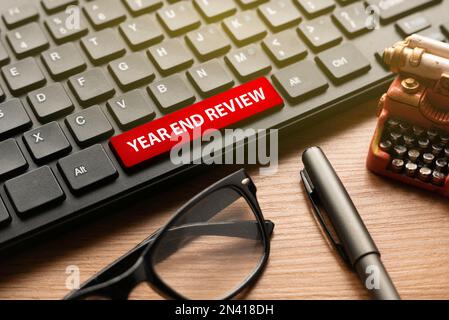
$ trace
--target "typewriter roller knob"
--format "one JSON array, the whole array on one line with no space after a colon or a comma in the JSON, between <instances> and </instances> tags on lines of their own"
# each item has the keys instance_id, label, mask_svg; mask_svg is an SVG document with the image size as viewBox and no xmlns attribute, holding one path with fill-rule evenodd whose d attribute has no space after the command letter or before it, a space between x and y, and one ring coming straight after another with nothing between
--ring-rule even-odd
<instances>
[{"instance_id":1,"label":"typewriter roller knob","mask_svg":"<svg viewBox=\"0 0 449 320\"><path fill-rule=\"evenodd\" d=\"M418 92L420 87L420 85L418 81L416 79L412 78L405 78L401 83L403 89L406 93L410 94L414 94Z\"/></svg>"}]
</instances>

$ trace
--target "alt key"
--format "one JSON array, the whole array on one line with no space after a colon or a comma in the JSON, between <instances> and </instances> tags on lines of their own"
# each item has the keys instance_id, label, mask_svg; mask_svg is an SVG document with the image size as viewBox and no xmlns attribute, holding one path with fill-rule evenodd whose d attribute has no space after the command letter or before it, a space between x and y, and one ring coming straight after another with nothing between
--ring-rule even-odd
<instances>
[{"instance_id":1,"label":"alt key","mask_svg":"<svg viewBox=\"0 0 449 320\"><path fill-rule=\"evenodd\" d=\"M101 145L95 145L60 160L59 159L58 166L66 179L72 191L76 193L85 191L98 185L115 179L118 175L117 171Z\"/></svg>"}]
</instances>

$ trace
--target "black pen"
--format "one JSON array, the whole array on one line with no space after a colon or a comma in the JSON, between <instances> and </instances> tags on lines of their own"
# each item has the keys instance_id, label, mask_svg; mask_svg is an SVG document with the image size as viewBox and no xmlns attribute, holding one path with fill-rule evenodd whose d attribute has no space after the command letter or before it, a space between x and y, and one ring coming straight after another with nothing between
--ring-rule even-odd
<instances>
[{"instance_id":1,"label":"black pen","mask_svg":"<svg viewBox=\"0 0 449 320\"><path fill-rule=\"evenodd\" d=\"M316 215L319 221L330 240L342 257L358 274L365 288L369 290L373 299L380 300L400 300L399 295L380 258L380 253L362 220L350 197L330 163L320 148L313 147L306 150L302 157L304 165L304 170L300 172L302 180ZM327 218L320 212L321 207L327 214ZM330 229L327 224L327 220L332 224ZM338 239L333 236L332 228Z\"/></svg>"}]
</instances>

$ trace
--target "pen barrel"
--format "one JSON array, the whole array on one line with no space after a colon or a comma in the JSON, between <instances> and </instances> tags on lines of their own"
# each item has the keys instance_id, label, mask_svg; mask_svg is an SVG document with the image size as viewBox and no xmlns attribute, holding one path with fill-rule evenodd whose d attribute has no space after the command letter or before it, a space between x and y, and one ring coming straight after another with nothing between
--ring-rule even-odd
<instances>
[{"instance_id":1,"label":"pen barrel","mask_svg":"<svg viewBox=\"0 0 449 320\"><path fill-rule=\"evenodd\" d=\"M356 263L355 269L363 284L374 300L399 300L401 299L395 287L378 254L370 254L360 258Z\"/></svg>"},{"instance_id":2,"label":"pen barrel","mask_svg":"<svg viewBox=\"0 0 449 320\"><path fill-rule=\"evenodd\" d=\"M318 195L321 204L325 210L334 230L345 250L346 254L351 266L355 267L355 263L362 257L371 253L379 253L377 248L344 186L321 149L317 147L313 147L306 150L302 157L303 163L306 171L314 190Z\"/></svg>"}]
</instances>

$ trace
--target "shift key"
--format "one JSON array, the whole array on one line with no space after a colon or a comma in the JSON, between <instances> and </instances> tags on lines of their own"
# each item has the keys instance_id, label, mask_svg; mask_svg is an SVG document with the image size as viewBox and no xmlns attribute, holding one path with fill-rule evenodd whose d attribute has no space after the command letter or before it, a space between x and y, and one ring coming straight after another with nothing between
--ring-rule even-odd
<instances>
[{"instance_id":1,"label":"shift key","mask_svg":"<svg viewBox=\"0 0 449 320\"><path fill-rule=\"evenodd\" d=\"M59 160L58 167L66 179L72 191L76 193L85 191L107 182L114 180L119 174L101 145L95 145L93 146Z\"/></svg>"}]
</instances>

